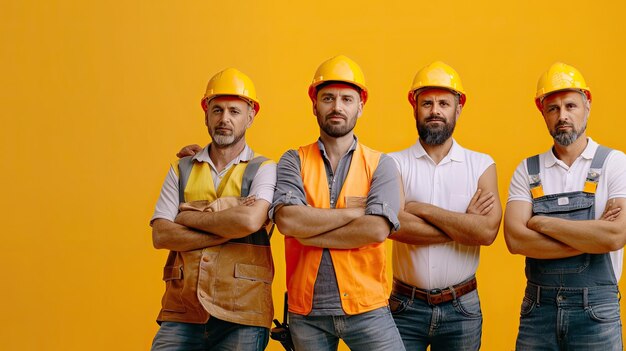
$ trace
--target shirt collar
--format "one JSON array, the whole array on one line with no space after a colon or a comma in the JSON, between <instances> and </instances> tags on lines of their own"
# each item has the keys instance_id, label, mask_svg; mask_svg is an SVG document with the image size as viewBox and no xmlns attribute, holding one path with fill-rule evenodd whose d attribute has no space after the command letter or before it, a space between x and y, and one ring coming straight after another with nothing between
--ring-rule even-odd
<instances>
[{"instance_id":1,"label":"shirt collar","mask_svg":"<svg viewBox=\"0 0 626 351\"><path fill-rule=\"evenodd\" d=\"M444 163L450 161L463 162L465 159L465 152L464 148L459 145L453 137L452 140L452 144L451 148L448 153L440 163ZM430 158L420 142L419 143L419 139L414 145L413 149L413 153L414 157L419 158L426 157Z\"/></svg>"},{"instance_id":2,"label":"shirt collar","mask_svg":"<svg viewBox=\"0 0 626 351\"><path fill-rule=\"evenodd\" d=\"M244 148L240 154L228 164L227 169L231 165L235 164L239 164L241 162L246 162L252 159L254 155L254 153L250 147L245 143ZM214 167L213 163L209 156L209 148L211 144L209 144L203 148L202 151L193 156L193 160L200 162L205 162L209 164Z\"/></svg>"},{"instance_id":3,"label":"shirt collar","mask_svg":"<svg viewBox=\"0 0 626 351\"><path fill-rule=\"evenodd\" d=\"M586 147L578 158L582 158L588 160L592 160L594 156L597 149L598 145L595 141L593 141L591 137L587 137L588 142ZM544 167L547 168L551 167L557 164L559 161L554 153L554 149L551 147L550 151L544 160Z\"/></svg>"},{"instance_id":4,"label":"shirt collar","mask_svg":"<svg viewBox=\"0 0 626 351\"><path fill-rule=\"evenodd\" d=\"M318 138L317 142L319 150L324 157L327 157L326 150L325 152L325 147L321 139L322 138ZM350 147L346 153L347 154L355 150L357 145L358 140L356 136L353 136L353 141Z\"/></svg>"}]
</instances>

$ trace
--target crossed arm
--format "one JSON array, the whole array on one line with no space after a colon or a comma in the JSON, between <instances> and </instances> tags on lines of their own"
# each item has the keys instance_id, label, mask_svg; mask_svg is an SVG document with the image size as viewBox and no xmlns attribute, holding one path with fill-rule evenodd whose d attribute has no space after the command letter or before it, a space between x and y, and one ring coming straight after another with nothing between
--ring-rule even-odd
<instances>
[{"instance_id":1,"label":"crossed arm","mask_svg":"<svg viewBox=\"0 0 626 351\"><path fill-rule=\"evenodd\" d=\"M301 205L282 206L275 214L274 219L278 228L282 234L292 236L305 245L327 248L342 249L351 249L374 243L383 242L389 234L391 226L386 218L374 215L365 215L364 208L322 209Z\"/></svg>"},{"instance_id":2,"label":"crossed arm","mask_svg":"<svg viewBox=\"0 0 626 351\"><path fill-rule=\"evenodd\" d=\"M301 178L299 157L296 152L286 152L279 162L277 170L278 174L273 213L273 218L280 232L285 235L293 237L304 245L336 249L354 249L370 244L383 242L389 235L399 203L400 182L393 160L381 157L379 165L373 176L368 197L349 197L345 198L346 208L326 209L307 206L303 183ZM390 218L386 217L388 213L393 213ZM397 190L396 194L389 190ZM379 215L381 207L383 212Z\"/></svg>"},{"instance_id":3,"label":"crossed arm","mask_svg":"<svg viewBox=\"0 0 626 351\"><path fill-rule=\"evenodd\" d=\"M604 253L617 250L623 247L626 242L626 216L621 210L626 204L626 198L616 198L609 201L601 218L597 220L576 221L544 216L532 216L532 204L525 201L510 201L507 205L504 223L504 233L506 242L510 252L534 258L545 259L563 258L578 255L582 253Z\"/></svg>"},{"instance_id":4,"label":"crossed arm","mask_svg":"<svg viewBox=\"0 0 626 351\"><path fill-rule=\"evenodd\" d=\"M260 229L266 220L269 203L264 200L256 200L253 196L241 200L234 198L221 198L217 201L224 200L221 205L229 208L219 211L214 211L210 206L204 209L195 209L191 203L181 204L181 211L177 216L174 222L164 219L156 219L152 224L153 245L158 249L167 249L175 251L188 251L222 244L231 239L243 237Z\"/></svg>"},{"instance_id":5,"label":"crossed arm","mask_svg":"<svg viewBox=\"0 0 626 351\"><path fill-rule=\"evenodd\" d=\"M483 172L478 182L478 189L471 200L465 213L450 211L430 204L417 202L408 202L399 216L401 224L400 230L389 237L394 240L410 244L421 245L442 243L450 241L456 241L465 245L489 245L494 241L498 231L502 215L502 211L498 194L496 169L494 163Z\"/></svg>"}]
</instances>

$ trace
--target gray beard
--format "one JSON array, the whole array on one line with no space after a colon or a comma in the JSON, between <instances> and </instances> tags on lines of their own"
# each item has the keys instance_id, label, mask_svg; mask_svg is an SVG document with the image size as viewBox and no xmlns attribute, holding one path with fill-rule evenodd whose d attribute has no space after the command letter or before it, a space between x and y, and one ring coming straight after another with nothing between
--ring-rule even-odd
<instances>
[{"instance_id":1,"label":"gray beard","mask_svg":"<svg viewBox=\"0 0 626 351\"><path fill-rule=\"evenodd\" d=\"M570 131L555 132L551 132L551 136L552 136L555 142L562 146L568 146L575 142L586 129L586 124L581 131L574 130Z\"/></svg>"}]
</instances>

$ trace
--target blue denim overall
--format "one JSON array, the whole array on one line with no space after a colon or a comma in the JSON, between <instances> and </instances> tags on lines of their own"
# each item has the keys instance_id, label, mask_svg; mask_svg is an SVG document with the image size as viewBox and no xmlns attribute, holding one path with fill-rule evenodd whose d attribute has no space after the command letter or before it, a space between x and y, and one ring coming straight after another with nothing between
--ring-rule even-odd
<instances>
[{"instance_id":1,"label":"blue denim overall","mask_svg":"<svg viewBox=\"0 0 626 351\"><path fill-rule=\"evenodd\" d=\"M542 259L526 258L526 271L527 285L520 318L520 327L516 346L516 350L622 350L621 326L617 283L609 254L584 254L572 257L557 259ZM595 191L604 163L611 149L599 145L588 173L583 191L544 195L539 174L539 156L528 157L527 163L531 192L533 196L533 214L573 220L595 220Z\"/></svg>"}]
</instances>

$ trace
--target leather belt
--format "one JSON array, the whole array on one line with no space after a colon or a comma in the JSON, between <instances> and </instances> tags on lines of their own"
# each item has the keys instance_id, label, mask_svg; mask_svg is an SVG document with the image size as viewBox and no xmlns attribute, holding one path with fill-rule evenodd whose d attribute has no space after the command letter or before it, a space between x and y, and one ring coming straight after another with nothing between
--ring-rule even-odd
<instances>
[{"instance_id":1,"label":"leather belt","mask_svg":"<svg viewBox=\"0 0 626 351\"><path fill-rule=\"evenodd\" d=\"M425 301L432 305L435 305L450 301L473 291L477 288L477 282L475 276L471 279L450 287L442 289L438 289L426 290L415 287L402 282L396 279L393 280L393 284L392 291L412 298L417 298Z\"/></svg>"}]
</instances>

